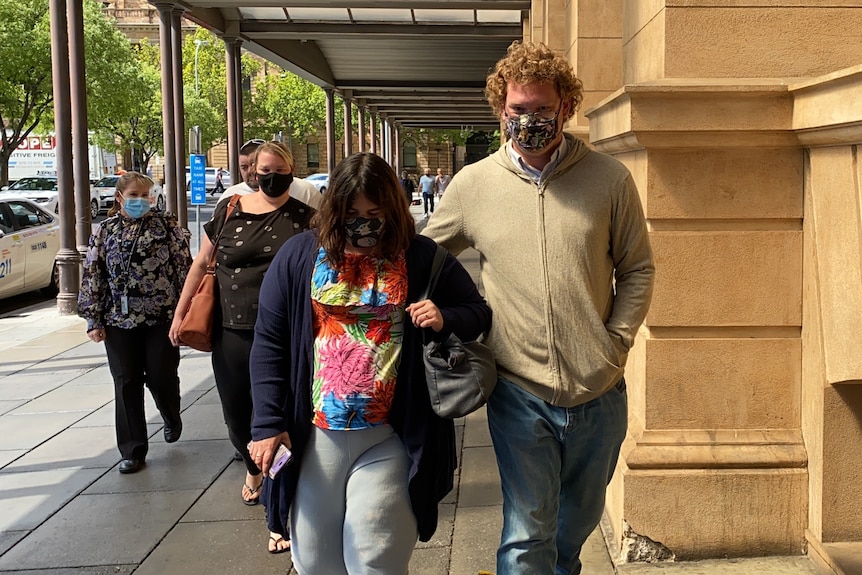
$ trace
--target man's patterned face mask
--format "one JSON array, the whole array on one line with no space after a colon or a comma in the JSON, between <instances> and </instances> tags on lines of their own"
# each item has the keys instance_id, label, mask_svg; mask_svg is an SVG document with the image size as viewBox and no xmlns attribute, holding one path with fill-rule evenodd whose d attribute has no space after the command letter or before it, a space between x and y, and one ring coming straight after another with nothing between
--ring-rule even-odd
<instances>
[{"instance_id":1,"label":"man's patterned face mask","mask_svg":"<svg viewBox=\"0 0 862 575\"><path fill-rule=\"evenodd\" d=\"M546 118L535 112L516 115L509 115L506 119L506 127L509 138L516 142L523 150L534 151L541 150L551 143L557 136L557 127L558 111L550 118Z\"/></svg>"},{"instance_id":2,"label":"man's patterned face mask","mask_svg":"<svg viewBox=\"0 0 862 575\"><path fill-rule=\"evenodd\" d=\"M355 247L360 248L375 247L381 238L385 219L381 218L372 218L356 217L345 220L347 240Z\"/></svg>"}]
</instances>

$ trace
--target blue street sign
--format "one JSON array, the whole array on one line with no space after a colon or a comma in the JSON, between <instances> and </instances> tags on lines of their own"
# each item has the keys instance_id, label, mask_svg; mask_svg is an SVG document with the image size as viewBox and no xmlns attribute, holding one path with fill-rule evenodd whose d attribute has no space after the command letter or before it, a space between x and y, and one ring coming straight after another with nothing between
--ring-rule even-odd
<instances>
[{"instance_id":1,"label":"blue street sign","mask_svg":"<svg viewBox=\"0 0 862 575\"><path fill-rule=\"evenodd\" d=\"M206 155L194 154L190 156L190 179L191 205L206 205Z\"/></svg>"}]
</instances>

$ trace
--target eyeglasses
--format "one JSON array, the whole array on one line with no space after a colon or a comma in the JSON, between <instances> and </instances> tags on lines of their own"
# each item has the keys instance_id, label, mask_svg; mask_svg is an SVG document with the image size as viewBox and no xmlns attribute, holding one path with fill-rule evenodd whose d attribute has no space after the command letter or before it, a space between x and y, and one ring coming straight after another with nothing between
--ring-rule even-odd
<instances>
[{"instance_id":1,"label":"eyeglasses","mask_svg":"<svg viewBox=\"0 0 862 575\"><path fill-rule=\"evenodd\" d=\"M240 147L240 154L246 155L254 150L261 145L265 143L265 140L261 139L250 139Z\"/></svg>"}]
</instances>

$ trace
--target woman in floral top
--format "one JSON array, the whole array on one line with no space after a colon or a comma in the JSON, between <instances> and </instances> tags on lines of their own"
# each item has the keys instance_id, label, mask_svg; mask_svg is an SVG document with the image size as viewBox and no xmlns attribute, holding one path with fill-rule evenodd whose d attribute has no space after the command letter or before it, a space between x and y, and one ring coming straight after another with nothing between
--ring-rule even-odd
<instances>
[{"instance_id":1,"label":"woman in floral top","mask_svg":"<svg viewBox=\"0 0 862 575\"><path fill-rule=\"evenodd\" d=\"M179 354L167 335L176 304L192 260L186 234L173 215L150 210L149 192L154 183L146 175L130 171L118 179L114 205L106 220L94 230L89 243L78 304L78 314L87 320L87 334L93 342L104 342L115 388L115 411L117 442L122 458L119 468L120 473L134 473L143 467L148 450L148 433L144 409L144 385L149 388L163 419L165 440L170 443L178 440L182 430L178 371Z\"/></svg>"},{"instance_id":2,"label":"woman in floral top","mask_svg":"<svg viewBox=\"0 0 862 575\"><path fill-rule=\"evenodd\" d=\"M453 256L448 256L431 299L416 301L428 282L436 243L415 234L414 221L396 175L381 157L360 152L344 160L333 173L313 230L290 239L276 255L261 288L251 365L254 415L250 453L265 474L280 443L290 447L295 459L280 472L279 491L264 492L268 514L291 520L293 564L299 574L405 574L417 538L427 542L437 527L437 503L452 489L455 454L453 422L437 417L431 408L421 356L423 338L444 339L453 332L466 341L474 339L490 327L490 311L469 275Z\"/></svg>"}]
</instances>

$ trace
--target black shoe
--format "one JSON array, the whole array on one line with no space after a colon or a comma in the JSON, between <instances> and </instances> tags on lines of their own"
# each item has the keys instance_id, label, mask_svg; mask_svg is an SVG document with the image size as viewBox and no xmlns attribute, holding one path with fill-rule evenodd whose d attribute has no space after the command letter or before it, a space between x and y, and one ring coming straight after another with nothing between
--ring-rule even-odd
<instances>
[{"instance_id":1,"label":"black shoe","mask_svg":"<svg viewBox=\"0 0 862 575\"><path fill-rule=\"evenodd\" d=\"M178 423L174 424L165 423L164 430L164 436L166 443L171 443L175 442L180 438L182 431L183 427L181 419L178 419Z\"/></svg>"},{"instance_id":2,"label":"black shoe","mask_svg":"<svg viewBox=\"0 0 862 575\"><path fill-rule=\"evenodd\" d=\"M140 470L144 467L145 461L144 459L123 459L119 465L119 472L122 474L129 474L134 473Z\"/></svg>"}]
</instances>

